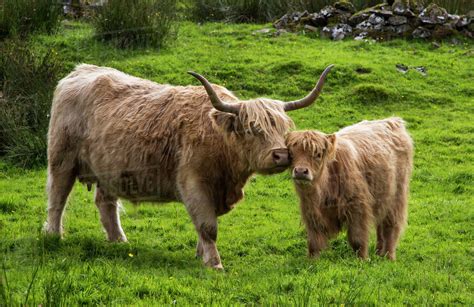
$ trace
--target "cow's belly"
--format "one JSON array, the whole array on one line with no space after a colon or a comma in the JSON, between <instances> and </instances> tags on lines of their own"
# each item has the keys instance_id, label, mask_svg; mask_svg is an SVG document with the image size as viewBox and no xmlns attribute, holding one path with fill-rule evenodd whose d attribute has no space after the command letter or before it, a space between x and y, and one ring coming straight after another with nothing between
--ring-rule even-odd
<instances>
[{"instance_id":1,"label":"cow's belly","mask_svg":"<svg viewBox=\"0 0 474 307\"><path fill-rule=\"evenodd\" d=\"M142 202L146 201L155 202L168 202L178 200L176 191L175 178L167 172L166 168L158 165L137 167L117 167L121 165L105 167L102 165L100 168L96 167L83 166L80 170L78 177L80 181L89 185L96 184L105 191L115 196L135 202Z\"/></svg>"}]
</instances>

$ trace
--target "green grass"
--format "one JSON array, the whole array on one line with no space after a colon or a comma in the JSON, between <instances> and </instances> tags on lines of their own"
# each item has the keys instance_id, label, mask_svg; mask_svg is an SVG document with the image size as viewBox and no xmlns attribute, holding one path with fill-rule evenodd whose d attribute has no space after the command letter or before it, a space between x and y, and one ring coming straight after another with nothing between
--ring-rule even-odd
<instances>
[{"instance_id":1,"label":"green grass","mask_svg":"<svg viewBox=\"0 0 474 307\"><path fill-rule=\"evenodd\" d=\"M145 204L135 207L125 202L126 211L122 219L130 244L110 244L105 241L91 192L77 183L69 199L65 219L66 238L61 241L41 236L41 229L46 215L45 170L25 171L0 162L0 246L2 253L0 268L0 304L24 303L45 305L90 303L147 305L151 303L182 304L270 304L313 305L317 303L474 304L474 187L474 87L474 53L472 40L454 47L445 41L440 49L433 49L429 43L399 40L383 43L370 43L351 41L335 42L287 34L276 38L251 34L262 26L211 24L200 26L184 22L174 45L156 52L151 49L128 51L117 50L93 41L91 27L72 23L56 37L34 36L34 45L54 48L66 63L64 73L80 62L111 66L154 81L176 84L197 83L185 72L191 69L204 74L212 81L226 86L242 98L265 96L286 100L300 97L312 88L318 75L327 64L335 63L321 98L313 107L291 113L298 129L319 128L327 133L364 119L373 119L396 115L404 118L415 141L416 150L409 208L409 224L399 246L397 262L389 262L375 256L373 238L370 248L371 259L365 262L355 259L342 233L316 261L307 259L305 233L300 221L297 200L288 173L267 177L256 176L246 187L246 199L234 210L220 219L218 245L226 271L218 272L205 268L194 257L196 234L182 204L157 205ZM397 63L428 68L428 76L424 77L413 70L403 75L394 68Z\"/></svg>"}]
</instances>

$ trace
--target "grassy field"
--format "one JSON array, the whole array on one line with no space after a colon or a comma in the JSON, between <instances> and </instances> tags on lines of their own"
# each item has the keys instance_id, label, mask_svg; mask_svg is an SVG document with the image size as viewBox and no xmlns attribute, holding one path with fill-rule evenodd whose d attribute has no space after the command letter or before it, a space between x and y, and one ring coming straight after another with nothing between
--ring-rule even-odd
<instances>
[{"instance_id":1,"label":"grassy field","mask_svg":"<svg viewBox=\"0 0 474 307\"><path fill-rule=\"evenodd\" d=\"M316 261L307 259L305 233L300 221L297 199L288 174L252 178L246 188L246 198L232 212L220 218L218 245L226 271L218 272L203 267L200 260L194 258L196 234L182 204L132 206L126 202L122 222L130 244L111 244L106 241L93 200L93 193L77 183L69 199L65 219L66 236L62 241L43 237L41 230L46 216L45 169L30 171L17 169L0 162L0 305L25 303L33 305L106 304L253 304L312 305L317 303L474 304L474 45L471 41L455 45L445 42L436 50L430 43L399 40L381 43L349 41L335 42L291 34L275 37L251 34L263 26L183 23L174 45L159 51L149 50L121 51L94 41L89 26L81 24L68 24L57 37L37 36L33 41L38 48L53 48L65 62L65 73L81 62L115 67L129 73L163 83L182 84L197 83L186 71L192 69L205 75L213 82L226 86L242 98L265 96L284 100L298 98L307 93L324 67L333 62L336 66L329 76L322 98L312 107L291 113L298 129L319 129L327 133L364 119L375 119L395 115L405 118L416 145L415 167L411 185L408 226L399 246L397 262L390 262L375 256L373 236L368 261L358 261L347 245L345 234L341 234ZM425 66L429 75L424 76L413 69L404 75L394 68L398 62L410 66Z\"/></svg>"}]
</instances>

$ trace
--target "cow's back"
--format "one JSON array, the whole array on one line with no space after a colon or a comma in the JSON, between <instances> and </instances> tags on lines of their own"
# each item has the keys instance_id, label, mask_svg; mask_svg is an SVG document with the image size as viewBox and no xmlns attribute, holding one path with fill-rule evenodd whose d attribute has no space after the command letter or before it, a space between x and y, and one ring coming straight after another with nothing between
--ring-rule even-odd
<instances>
[{"instance_id":1,"label":"cow's back","mask_svg":"<svg viewBox=\"0 0 474 307\"><path fill-rule=\"evenodd\" d=\"M349 147L354 161L353 165L365 180L373 200L374 217L379 218L385 216L400 189L407 185L407 181L411 172L413 149L412 141L405 128L403 120L399 118L388 118L388 119L373 121L366 121L344 128L337 133L342 146Z\"/></svg>"}]
</instances>

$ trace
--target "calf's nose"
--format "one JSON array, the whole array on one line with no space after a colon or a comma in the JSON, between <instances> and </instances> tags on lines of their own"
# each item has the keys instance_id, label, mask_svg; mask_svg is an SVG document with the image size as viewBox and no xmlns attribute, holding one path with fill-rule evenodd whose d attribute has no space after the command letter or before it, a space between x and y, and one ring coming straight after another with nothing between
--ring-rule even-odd
<instances>
[{"instance_id":1,"label":"calf's nose","mask_svg":"<svg viewBox=\"0 0 474 307\"><path fill-rule=\"evenodd\" d=\"M294 169L295 176L296 175L308 175L309 171L308 168L307 168L298 167Z\"/></svg>"},{"instance_id":2,"label":"calf's nose","mask_svg":"<svg viewBox=\"0 0 474 307\"><path fill-rule=\"evenodd\" d=\"M290 163L289 154L287 149L276 149L272 151L272 156L274 163L278 166L288 166Z\"/></svg>"},{"instance_id":3,"label":"calf's nose","mask_svg":"<svg viewBox=\"0 0 474 307\"><path fill-rule=\"evenodd\" d=\"M294 179L309 180L310 178L309 174L309 170L308 168L300 167L295 167L293 170L293 177Z\"/></svg>"}]
</instances>

